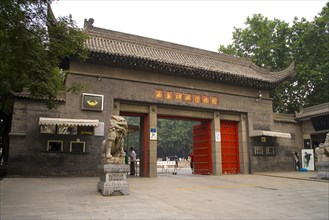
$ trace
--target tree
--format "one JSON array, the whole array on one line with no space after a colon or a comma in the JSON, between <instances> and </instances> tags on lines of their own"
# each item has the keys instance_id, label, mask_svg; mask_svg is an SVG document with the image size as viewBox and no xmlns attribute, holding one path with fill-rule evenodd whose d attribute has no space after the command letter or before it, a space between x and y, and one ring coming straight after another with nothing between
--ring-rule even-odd
<instances>
[{"instance_id":1,"label":"tree","mask_svg":"<svg viewBox=\"0 0 329 220\"><path fill-rule=\"evenodd\" d=\"M185 120L163 119L158 119L157 124L157 155L159 158L172 157L176 155L179 157L183 157L187 158L188 154L191 150L193 143L193 138L192 131L193 127L197 122ZM138 156L140 155L142 144L140 141L141 130L132 133L127 134L125 142L125 149L128 149L133 146ZM142 130L139 117L130 117L126 116L125 118L129 125L139 126Z\"/></svg>"},{"instance_id":2,"label":"tree","mask_svg":"<svg viewBox=\"0 0 329 220\"><path fill-rule=\"evenodd\" d=\"M134 147L134 149L137 155L137 160L140 156L141 149L142 145L141 140L140 134L141 136L141 122L140 117L133 117L125 116L124 118L127 120L128 126L135 126L139 128L139 130L132 131L127 133L126 135L125 144L125 148L129 153L129 148L132 147Z\"/></svg>"},{"instance_id":3,"label":"tree","mask_svg":"<svg viewBox=\"0 0 329 220\"><path fill-rule=\"evenodd\" d=\"M319 104L329 102L329 28L329 1L319 14L312 22L307 22L304 18L299 21L295 18L294 22L292 36L292 51L296 65L296 71L298 75L299 84L302 88L301 92L305 94L303 102L306 106L310 106ZM298 93L298 90L294 91Z\"/></svg>"},{"instance_id":4,"label":"tree","mask_svg":"<svg viewBox=\"0 0 329 220\"><path fill-rule=\"evenodd\" d=\"M328 69L329 45L328 25L329 19L328 2L320 14L311 22L295 17L292 26L285 22L278 19L271 20L259 14L247 18L245 23L247 27L243 29L234 27L233 38L233 43L227 46L220 45L219 52L224 53L231 54L235 56L250 58L256 65L275 71L279 71L285 69L293 60L295 64L296 77L291 80L283 82L281 86L270 92L273 99L273 107L274 111L279 112L293 113L301 107L315 105L329 101L329 73Z\"/></svg>"},{"instance_id":5,"label":"tree","mask_svg":"<svg viewBox=\"0 0 329 220\"><path fill-rule=\"evenodd\" d=\"M190 151L193 143L192 140L193 139L192 134L192 127L197 122L191 121L181 120L159 119L158 122L158 157L164 157L177 155L179 157L186 157Z\"/></svg>"},{"instance_id":6,"label":"tree","mask_svg":"<svg viewBox=\"0 0 329 220\"><path fill-rule=\"evenodd\" d=\"M86 58L87 50L83 45L87 37L76 25L70 16L54 19L50 6L52 0L2 0L0 4L0 77L0 118L1 146L5 154L8 153L9 139L8 135L10 131L14 94L27 89L31 96L42 97L49 108L55 107L57 94L64 89L65 72L61 68L64 60L70 57L75 56L82 59Z\"/></svg>"}]
</instances>

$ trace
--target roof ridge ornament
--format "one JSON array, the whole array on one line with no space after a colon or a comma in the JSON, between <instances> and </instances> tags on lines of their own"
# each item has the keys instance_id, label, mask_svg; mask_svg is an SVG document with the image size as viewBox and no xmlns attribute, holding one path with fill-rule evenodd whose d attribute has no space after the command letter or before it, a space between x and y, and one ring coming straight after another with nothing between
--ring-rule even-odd
<instances>
[{"instance_id":1,"label":"roof ridge ornament","mask_svg":"<svg viewBox=\"0 0 329 220\"><path fill-rule=\"evenodd\" d=\"M84 20L84 29L89 29L93 27L94 19L93 18L89 18L89 20L85 19Z\"/></svg>"}]
</instances>

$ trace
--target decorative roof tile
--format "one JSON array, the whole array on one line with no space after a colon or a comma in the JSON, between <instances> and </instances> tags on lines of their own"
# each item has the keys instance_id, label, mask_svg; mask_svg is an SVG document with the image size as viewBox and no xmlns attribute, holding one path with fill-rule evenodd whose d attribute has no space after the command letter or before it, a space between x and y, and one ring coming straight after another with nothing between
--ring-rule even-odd
<instances>
[{"instance_id":1,"label":"decorative roof tile","mask_svg":"<svg viewBox=\"0 0 329 220\"><path fill-rule=\"evenodd\" d=\"M42 100L46 100L49 98L42 96L32 96L30 92L25 88L24 88L22 92L16 93L14 93L15 98L16 97L22 98L37 99ZM58 96L54 99L57 101L61 102L65 102L66 98L65 100L65 92L63 91L61 92L59 92Z\"/></svg>"},{"instance_id":2,"label":"decorative roof tile","mask_svg":"<svg viewBox=\"0 0 329 220\"><path fill-rule=\"evenodd\" d=\"M294 123L298 123L298 121L296 121L295 116L294 114L288 114L278 113L274 113L273 115L273 119L275 122L279 122Z\"/></svg>"},{"instance_id":3,"label":"decorative roof tile","mask_svg":"<svg viewBox=\"0 0 329 220\"><path fill-rule=\"evenodd\" d=\"M329 103L324 103L322 104L305 108L304 108L299 112L300 113L296 112L296 119L299 120L307 119L311 117L314 117L324 115L328 115L329 113Z\"/></svg>"},{"instance_id":4,"label":"decorative roof tile","mask_svg":"<svg viewBox=\"0 0 329 220\"><path fill-rule=\"evenodd\" d=\"M249 60L242 58L238 58L230 55L222 54L172 43L148 38L89 26L85 30L89 37L86 43L87 47L93 56L100 58L103 54L103 60L109 60L114 57L123 58L117 62L127 62L127 60L134 60L136 65L137 60L141 62L143 67L150 67L151 63L153 68L162 68L167 67L169 71L182 72L178 70L188 70L190 77L206 78L211 80L224 81L233 81L237 84L254 87L274 87L279 83L288 78L294 76L294 67L293 63L285 70L277 72L269 72L268 70L258 67Z\"/></svg>"}]
</instances>

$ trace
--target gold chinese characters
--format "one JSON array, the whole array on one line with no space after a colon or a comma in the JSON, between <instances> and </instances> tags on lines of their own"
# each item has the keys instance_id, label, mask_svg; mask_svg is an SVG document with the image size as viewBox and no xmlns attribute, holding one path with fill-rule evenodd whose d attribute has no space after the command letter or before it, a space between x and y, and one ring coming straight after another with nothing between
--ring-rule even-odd
<instances>
[{"instance_id":1,"label":"gold chinese characters","mask_svg":"<svg viewBox=\"0 0 329 220\"><path fill-rule=\"evenodd\" d=\"M218 104L218 98L214 96L203 95L199 94L186 93L174 91L156 89L154 94L156 99L159 100L163 100L177 102L183 102L199 104L210 105L217 106Z\"/></svg>"}]
</instances>

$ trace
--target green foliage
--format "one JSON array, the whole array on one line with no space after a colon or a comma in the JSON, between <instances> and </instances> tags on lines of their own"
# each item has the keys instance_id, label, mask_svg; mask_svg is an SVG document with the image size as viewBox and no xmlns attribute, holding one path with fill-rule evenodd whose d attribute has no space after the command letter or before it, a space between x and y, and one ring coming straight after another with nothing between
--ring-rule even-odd
<instances>
[{"instance_id":1,"label":"green foliage","mask_svg":"<svg viewBox=\"0 0 329 220\"><path fill-rule=\"evenodd\" d=\"M329 28L329 1L317 18L316 16L313 22L308 22L303 19L299 21L295 18L293 28L294 28L293 33L298 36L293 42L294 55L296 64L296 70L300 86L302 91L295 91L305 94L303 102L306 106L311 106L329 101Z\"/></svg>"},{"instance_id":2,"label":"green foliage","mask_svg":"<svg viewBox=\"0 0 329 220\"><path fill-rule=\"evenodd\" d=\"M129 148L133 146L136 153L138 158L139 158L140 151L140 147L143 145L140 142L140 137L141 131L139 130L134 132L133 132L126 135L125 144L125 148L129 153ZM130 125L137 126L141 128L140 122L140 118L138 117L124 117L127 121L128 125Z\"/></svg>"},{"instance_id":3,"label":"green foliage","mask_svg":"<svg viewBox=\"0 0 329 220\"><path fill-rule=\"evenodd\" d=\"M288 24L284 22L277 19L271 21L267 18L259 14L252 16L252 18L248 17L246 22L247 28L243 29L234 27L235 31L233 34L234 43L226 48L222 45L220 47L220 52L227 53L242 57L246 57L251 58L253 62L259 66L267 68L272 67L275 71L281 67L279 66L290 64L291 58L289 55L286 44L288 38L289 30Z\"/></svg>"},{"instance_id":4,"label":"green foliage","mask_svg":"<svg viewBox=\"0 0 329 220\"><path fill-rule=\"evenodd\" d=\"M233 44L226 46L220 45L219 52L224 53L231 54L235 56L250 58L256 65L274 71L279 71L285 69L294 60L296 76L294 79L283 82L278 88L270 92L273 99L273 105L274 111L279 112L293 113L301 107L314 105L326 102L329 102L329 70L328 72L329 42L328 26L329 20L329 13L328 9L329 3L327 3L320 14L311 22L306 21L303 17L302 19L295 18L291 27L288 23L277 19L271 20L259 14L245 20L246 28L234 28L233 37Z\"/></svg>"},{"instance_id":5,"label":"green foliage","mask_svg":"<svg viewBox=\"0 0 329 220\"><path fill-rule=\"evenodd\" d=\"M56 101L59 91L64 90L65 73L60 69L62 61L74 56L82 59L86 59L87 51L84 45L87 35L80 30L70 16L66 17L61 17L56 20L49 9L52 0L1 0L0 5L0 98L1 146L8 145L8 142L3 143L10 130L11 116L13 108L13 102L14 94L21 92L26 88L32 96L45 98L43 99L49 108L55 107Z\"/></svg>"},{"instance_id":6,"label":"green foliage","mask_svg":"<svg viewBox=\"0 0 329 220\"><path fill-rule=\"evenodd\" d=\"M158 119L158 157L164 158L168 156L172 156L176 155L179 157L183 157L187 158L188 154L192 147L193 142L192 133L192 129L195 122L191 121L180 120Z\"/></svg>"},{"instance_id":7,"label":"green foliage","mask_svg":"<svg viewBox=\"0 0 329 220\"><path fill-rule=\"evenodd\" d=\"M85 59L87 52L83 45L87 35L80 31L71 17L60 17L56 22L48 11L50 0L42 0L38 1L28 0L23 0L19 1L13 0L2 0L0 4L0 61L0 75L1 79L0 84L0 102L8 104L1 106L1 110L7 113L11 113L12 99L13 93L20 92L26 87L31 95L46 98L49 106L52 106L59 90L63 90L63 75L59 67L63 59L70 56L77 56Z\"/></svg>"},{"instance_id":8,"label":"green foliage","mask_svg":"<svg viewBox=\"0 0 329 220\"><path fill-rule=\"evenodd\" d=\"M158 158L164 158L176 155L179 157L187 157L192 147L193 142L192 132L193 126L196 122L191 121L179 120L162 119L158 119L157 134L157 154ZM125 149L128 149L133 146L139 158L141 144L140 141L140 137L141 131L130 133L130 134L126 136L125 145ZM139 117L125 117L129 125L141 126Z\"/></svg>"}]
</instances>

